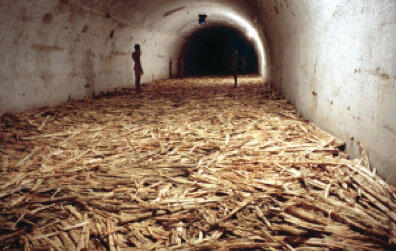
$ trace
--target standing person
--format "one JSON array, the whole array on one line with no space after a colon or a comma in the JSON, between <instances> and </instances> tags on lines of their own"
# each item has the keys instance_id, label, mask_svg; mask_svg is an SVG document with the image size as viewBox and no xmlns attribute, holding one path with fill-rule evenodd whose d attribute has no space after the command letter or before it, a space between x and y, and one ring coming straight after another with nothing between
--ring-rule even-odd
<instances>
[{"instance_id":1,"label":"standing person","mask_svg":"<svg viewBox=\"0 0 396 251\"><path fill-rule=\"evenodd\" d=\"M142 74L143 76L144 72L141 63L140 57L141 55L140 45L139 44L135 44L134 49L135 47L135 51L132 54L132 58L135 64L134 66L135 76L135 82L136 92L140 93L140 79Z\"/></svg>"},{"instance_id":2,"label":"standing person","mask_svg":"<svg viewBox=\"0 0 396 251\"><path fill-rule=\"evenodd\" d=\"M237 86L237 82L238 68L238 51L236 50L234 50L232 54L231 61L231 66L234 79L234 88L238 87Z\"/></svg>"},{"instance_id":3,"label":"standing person","mask_svg":"<svg viewBox=\"0 0 396 251\"><path fill-rule=\"evenodd\" d=\"M177 68L179 77L182 79L183 79L184 75L184 61L182 57L180 56L178 59L178 63Z\"/></svg>"}]
</instances>

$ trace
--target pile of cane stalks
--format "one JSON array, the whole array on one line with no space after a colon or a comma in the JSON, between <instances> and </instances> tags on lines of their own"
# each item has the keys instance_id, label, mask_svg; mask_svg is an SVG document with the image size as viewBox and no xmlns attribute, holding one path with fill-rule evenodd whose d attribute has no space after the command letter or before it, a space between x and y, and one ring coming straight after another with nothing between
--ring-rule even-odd
<instances>
[{"instance_id":1,"label":"pile of cane stalks","mask_svg":"<svg viewBox=\"0 0 396 251\"><path fill-rule=\"evenodd\" d=\"M327 250L342 249L373 250L396 249L396 207L395 190L369 168L367 158L350 160L342 150L344 143L305 120L297 113L296 108L270 89L260 78L246 77L241 79L238 88L233 88L232 78L198 78L156 81L144 86L140 95L132 89L124 89L111 94L16 114L5 113L0 119L0 249L5 250L284 250Z\"/></svg>"}]
</instances>

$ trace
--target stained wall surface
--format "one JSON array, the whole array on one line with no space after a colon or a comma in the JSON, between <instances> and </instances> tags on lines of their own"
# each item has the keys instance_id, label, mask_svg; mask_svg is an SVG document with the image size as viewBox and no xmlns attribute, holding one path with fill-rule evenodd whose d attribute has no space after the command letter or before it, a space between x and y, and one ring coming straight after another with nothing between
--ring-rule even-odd
<instances>
[{"instance_id":1,"label":"stained wall surface","mask_svg":"<svg viewBox=\"0 0 396 251\"><path fill-rule=\"evenodd\" d=\"M200 27L197 21L198 14L208 14L208 23L217 23L237 30L252 38L259 60L259 72L278 87L305 117L347 142L347 152L354 157L359 157L358 142L362 144L368 152L371 163L385 179L396 185L396 84L396 0L239 0L133 0L62 0L20 1L0 0L1 37L0 54L3 59L0 63L0 114L28 110L38 107L57 105L71 99L80 99L124 87L133 87L134 81L131 54L134 43L140 43L143 51L142 61L145 72L142 83L168 77L170 58L176 59L186 39Z\"/></svg>"},{"instance_id":2,"label":"stained wall surface","mask_svg":"<svg viewBox=\"0 0 396 251\"><path fill-rule=\"evenodd\" d=\"M305 0L303 1L263 1L261 20L268 36L272 62L272 79L291 102L295 104L304 117L347 142L347 152L354 157L359 157L358 141L368 153L372 167L377 169L378 173L391 183L396 184L396 19L396 0L377 1L373 0L337 0L333 1L319 0Z\"/></svg>"},{"instance_id":3,"label":"stained wall surface","mask_svg":"<svg viewBox=\"0 0 396 251\"><path fill-rule=\"evenodd\" d=\"M2 41L0 49L0 54L5 60L1 62L0 75L1 86L0 107L1 114L7 111L16 112L43 106L60 104L70 99L79 99L92 96L101 92L111 91L118 87L131 87L133 82L132 75L132 63L131 54L134 42L144 43L146 48L142 59L147 67L148 76L145 76L144 81L148 81L165 76L165 69L156 66L166 62L167 52L157 41L164 41L168 39L167 34L142 28L139 24L129 23L122 19L114 17L100 9L95 9L75 1L23 1L6 1L0 2L1 12L1 33Z\"/></svg>"}]
</instances>

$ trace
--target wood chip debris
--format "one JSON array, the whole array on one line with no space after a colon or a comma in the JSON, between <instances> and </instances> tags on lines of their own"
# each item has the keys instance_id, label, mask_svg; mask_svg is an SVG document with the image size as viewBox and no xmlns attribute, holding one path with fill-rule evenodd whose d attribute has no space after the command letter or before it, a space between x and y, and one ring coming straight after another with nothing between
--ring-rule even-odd
<instances>
[{"instance_id":1,"label":"wood chip debris","mask_svg":"<svg viewBox=\"0 0 396 251\"><path fill-rule=\"evenodd\" d=\"M395 189L386 183L358 159L350 160L340 149L344 143L304 119L296 112L296 108L275 92L271 92L259 77L243 77L238 88L232 88L232 78L199 78L157 81L144 86L141 94L125 89L110 95L69 103L53 108L48 107L17 114L6 114L1 118L0 147L1 160L0 193L0 249L49 250L243 250L247 249L278 250L331 250L336 249L377 250L396 249L396 210Z\"/></svg>"}]
</instances>

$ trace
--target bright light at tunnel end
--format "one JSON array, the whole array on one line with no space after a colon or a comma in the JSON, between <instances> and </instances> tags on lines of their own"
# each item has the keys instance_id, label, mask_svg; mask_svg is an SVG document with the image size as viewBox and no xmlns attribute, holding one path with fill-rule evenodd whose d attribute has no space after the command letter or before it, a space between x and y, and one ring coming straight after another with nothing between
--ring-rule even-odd
<instances>
[{"instance_id":1,"label":"bright light at tunnel end","mask_svg":"<svg viewBox=\"0 0 396 251\"><path fill-rule=\"evenodd\" d=\"M265 74L265 66L267 65L266 61L265 52L262 39L257 31L257 29L251 24L246 20L237 14L236 14L232 12L225 12L223 14L240 25L244 30L245 28L246 36L249 38L254 40L259 54L260 75L266 77Z\"/></svg>"}]
</instances>

